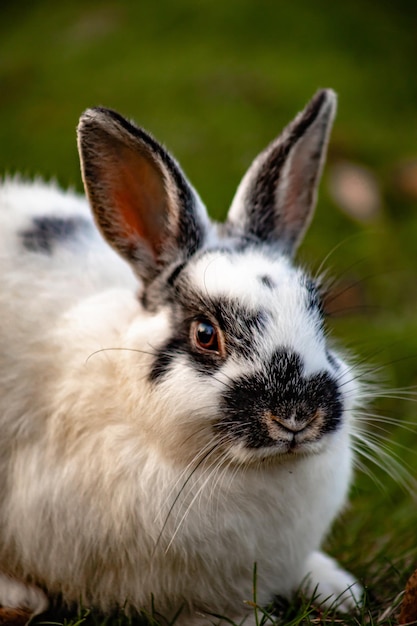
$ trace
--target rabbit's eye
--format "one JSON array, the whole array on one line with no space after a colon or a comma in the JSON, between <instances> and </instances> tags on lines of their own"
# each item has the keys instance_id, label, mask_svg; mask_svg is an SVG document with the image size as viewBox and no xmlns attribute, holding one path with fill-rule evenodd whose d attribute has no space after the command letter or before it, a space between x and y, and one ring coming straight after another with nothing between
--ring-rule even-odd
<instances>
[{"instance_id":1,"label":"rabbit's eye","mask_svg":"<svg viewBox=\"0 0 417 626\"><path fill-rule=\"evenodd\" d=\"M192 332L194 341L197 347L201 350L219 352L219 345L218 332L214 325L208 320L204 319L194 320Z\"/></svg>"}]
</instances>

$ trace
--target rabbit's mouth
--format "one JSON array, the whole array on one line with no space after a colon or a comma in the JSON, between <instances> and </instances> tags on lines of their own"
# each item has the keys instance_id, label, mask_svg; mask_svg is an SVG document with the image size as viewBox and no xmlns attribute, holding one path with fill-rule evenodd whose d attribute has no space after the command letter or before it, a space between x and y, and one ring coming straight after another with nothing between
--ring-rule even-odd
<instances>
[{"instance_id":1,"label":"rabbit's mouth","mask_svg":"<svg viewBox=\"0 0 417 626\"><path fill-rule=\"evenodd\" d=\"M309 427L304 430L306 431L291 434L280 431L273 432L269 438L264 440L262 444L253 445L253 442L246 440L243 437L239 442L237 438L229 439L230 451L232 458L236 458L240 461L247 462L265 460L276 460L281 461L287 458L299 456L307 456L320 453L326 448L327 437L324 433Z\"/></svg>"},{"instance_id":2,"label":"rabbit's mouth","mask_svg":"<svg viewBox=\"0 0 417 626\"><path fill-rule=\"evenodd\" d=\"M288 417L273 414L271 411L267 410L262 418L271 441L270 447L278 446L288 453L306 452L309 448L309 444L314 444L322 438L322 434L325 429L326 415L326 410L320 406L310 415L301 420L297 419L296 411L293 410L292 415Z\"/></svg>"}]
</instances>

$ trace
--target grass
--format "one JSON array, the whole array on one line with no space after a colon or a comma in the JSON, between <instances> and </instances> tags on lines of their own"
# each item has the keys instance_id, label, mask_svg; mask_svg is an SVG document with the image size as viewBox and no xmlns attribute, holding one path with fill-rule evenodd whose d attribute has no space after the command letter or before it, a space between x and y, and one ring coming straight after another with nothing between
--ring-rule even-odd
<instances>
[{"instance_id":1,"label":"grass","mask_svg":"<svg viewBox=\"0 0 417 626\"><path fill-rule=\"evenodd\" d=\"M101 104L115 108L147 127L176 154L215 217L223 217L239 179L252 158L270 141L320 86L332 86L340 95L340 108L330 146L329 167L343 159L368 166L380 184L382 210L369 222L358 222L338 210L327 193L327 170L324 176L317 215L299 255L300 262L314 270L333 248L325 266L339 281L337 290L348 292L337 315L328 321L333 337L368 363L386 389L415 389L417 382L417 222L416 199L408 196L398 187L396 172L403 162L417 157L417 83L415 76L417 5L413 0L354 0L344 3L298 0L289 3L254 0L152 2L79 0L63 3L24 0L3 3L0 24L0 170L57 178L63 185L81 188L74 130L79 115L86 107ZM348 568L361 577L369 590L362 613L351 618L322 613L302 597L279 610L279 624L394 624L400 594L410 573L417 565L417 510L415 497L397 484L391 464L386 472L367 463L365 472L358 471L349 507L334 528L327 547ZM373 433L378 425L386 429L387 446L399 455L413 477L417 475L417 426L415 401L380 395L374 410L387 418L385 424L368 423ZM82 613L77 618L55 618L58 624L129 624L122 616L107 618Z\"/></svg>"}]
</instances>

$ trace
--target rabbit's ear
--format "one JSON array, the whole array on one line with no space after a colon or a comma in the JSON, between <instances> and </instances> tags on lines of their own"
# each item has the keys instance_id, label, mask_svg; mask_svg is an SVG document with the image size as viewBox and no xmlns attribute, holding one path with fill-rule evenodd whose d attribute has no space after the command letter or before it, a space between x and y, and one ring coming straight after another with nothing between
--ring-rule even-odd
<instances>
[{"instance_id":1,"label":"rabbit's ear","mask_svg":"<svg viewBox=\"0 0 417 626\"><path fill-rule=\"evenodd\" d=\"M228 221L234 228L246 235L268 243L278 243L284 252L290 254L294 251L309 223L315 206L318 185L325 156L329 134L336 108L336 94L331 90L320 90L313 98L307 106L282 133L279 137L266 148L255 160L244 177L238 189L229 212Z\"/></svg>"},{"instance_id":2,"label":"rabbit's ear","mask_svg":"<svg viewBox=\"0 0 417 626\"><path fill-rule=\"evenodd\" d=\"M107 241L127 260L146 283L153 279L162 268L177 257L186 258L201 245L208 219L205 209L195 192L172 157L149 135L126 120L114 111L102 108L94 108L86 111L81 118L78 128L78 142L84 185L97 223Z\"/></svg>"}]
</instances>

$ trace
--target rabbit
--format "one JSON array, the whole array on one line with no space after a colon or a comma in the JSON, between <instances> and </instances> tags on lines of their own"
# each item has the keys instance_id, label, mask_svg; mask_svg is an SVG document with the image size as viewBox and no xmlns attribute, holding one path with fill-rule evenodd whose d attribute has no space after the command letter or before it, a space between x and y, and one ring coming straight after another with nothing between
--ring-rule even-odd
<instances>
[{"instance_id":1,"label":"rabbit","mask_svg":"<svg viewBox=\"0 0 417 626\"><path fill-rule=\"evenodd\" d=\"M219 624L222 619L254 623L252 587L256 567L256 602L265 607L278 596L289 598L300 587L315 595L319 603L347 612L361 604L362 585L320 549L334 518L344 508L352 478L353 456L350 440L361 389L356 371L332 345L325 331L320 289L316 279L293 263L294 254L311 219L336 105L335 92L320 89L307 106L253 162L239 186L224 224L210 221L204 205L175 160L152 136L110 109L94 108L83 113L78 128L78 145L87 199L38 180L5 179L0 191L0 314L0 605L42 612L54 597L107 612L121 607L131 613L155 610L164 619L186 625Z\"/></svg>"}]
</instances>

